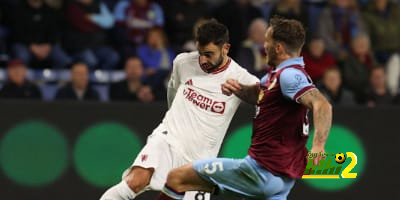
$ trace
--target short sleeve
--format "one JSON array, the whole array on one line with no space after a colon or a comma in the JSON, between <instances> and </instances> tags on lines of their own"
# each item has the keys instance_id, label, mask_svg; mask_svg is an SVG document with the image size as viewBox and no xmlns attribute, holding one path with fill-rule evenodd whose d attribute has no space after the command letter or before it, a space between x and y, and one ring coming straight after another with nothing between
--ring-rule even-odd
<instances>
[{"instance_id":1,"label":"short sleeve","mask_svg":"<svg viewBox=\"0 0 400 200\"><path fill-rule=\"evenodd\" d=\"M173 66L169 82L168 83L168 87L171 88L175 89L176 90L178 88L180 81L178 70L179 67L177 66L179 65L177 59L174 59L173 64Z\"/></svg>"},{"instance_id":2,"label":"short sleeve","mask_svg":"<svg viewBox=\"0 0 400 200\"><path fill-rule=\"evenodd\" d=\"M244 85L253 85L260 81L257 77L249 73L246 69L243 69L240 71L240 75L238 79L239 83L243 84Z\"/></svg>"},{"instance_id":3,"label":"short sleeve","mask_svg":"<svg viewBox=\"0 0 400 200\"><path fill-rule=\"evenodd\" d=\"M174 98L175 98L176 93L179 86L180 81L180 77L179 77L177 60L176 58L173 62L173 67L171 75L168 83L167 92L167 97L168 107L170 107L172 103Z\"/></svg>"},{"instance_id":4,"label":"short sleeve","mask_svg":"<svg viewBox=\"0 0 400 200\"><path fill-rule=\"evenodd\" d=\"M280 85L283 96L287 97L288 98L297 102L298 98L300 97L310 90L315 88L315 87L312 82L308 77L308 75L297 69L293 68L287 68L282 71L279 78L280 82Z\"/></svg>"}]
</instances>

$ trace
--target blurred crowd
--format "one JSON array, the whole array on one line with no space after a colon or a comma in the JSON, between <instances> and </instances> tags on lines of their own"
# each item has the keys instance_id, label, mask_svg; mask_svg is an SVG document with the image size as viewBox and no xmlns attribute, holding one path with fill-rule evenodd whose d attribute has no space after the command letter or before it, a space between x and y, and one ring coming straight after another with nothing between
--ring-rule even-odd
<instances>
[{"instance_id":1,"label":"blurred crowd","mask_svg":"<svg viewBox=\"0 0 400 200\"><path fill-rule=\"evenodd\" d=\"M214 18L229 27L231 48L229 55L250 72L261 78L269 69L263 48L264 34L270 17L276 15L301 21L305 25L307 33L307 40L302 53L307 71L317 86L333 105L359 105L371 107L383 105L400 105L399 85L400 75L400 21L400 3L396 0L0 0L0 98L41 99L47 101L60 100L123 101L137 101L146 103L166 100L166 84L171 70L174 57L181 52L196 50L193 35L196 27L209 18Z\"/></svg>"}]
</instances>

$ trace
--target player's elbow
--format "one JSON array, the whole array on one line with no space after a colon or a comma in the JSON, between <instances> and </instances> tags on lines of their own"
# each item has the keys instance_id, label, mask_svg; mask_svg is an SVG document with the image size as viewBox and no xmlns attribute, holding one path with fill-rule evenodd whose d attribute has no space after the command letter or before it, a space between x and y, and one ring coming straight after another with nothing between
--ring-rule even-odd
<instances>
[{"instance_id":1,"label":"player's elbow","mask_svg":"<svg viewBox=\"0 0 400 200\"><path fill-rule=\"evenodd\" d=\"M327 100L325 99L323 102L324 111L325 109L326 111L327 112L331 114L332 112L332 108L333 110L331 103Z\"/></svg>"}]
</instances>

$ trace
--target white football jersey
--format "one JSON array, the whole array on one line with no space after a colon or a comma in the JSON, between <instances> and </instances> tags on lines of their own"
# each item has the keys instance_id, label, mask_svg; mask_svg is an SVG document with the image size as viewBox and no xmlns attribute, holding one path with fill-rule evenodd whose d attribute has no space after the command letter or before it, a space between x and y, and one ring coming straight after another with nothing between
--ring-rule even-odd
<instances>
[{"instance_id":1,"label":"white football jersey","mask_svg":"<svg viewBox=\"0 0 400 200\"><path fill-rule=\"evenodd\" d=\"M199 63L199 56L198 52L192 52L190 53L182 53L175 58L173 65L173 70L168 87L176 91L175 97L162 122L168 130L167 141L174 149L190 162L195 160L216 157L219 151L222 142L231 120L241 101L238 97L234 95L228 96L223 94L221 90L221 85L228 79L237 79L241 84L248 85L252 85L260 81L258 78L252 75L230 58L225 67L213 73L207 73L202 70Z\"/></svg>"}]
</instances>

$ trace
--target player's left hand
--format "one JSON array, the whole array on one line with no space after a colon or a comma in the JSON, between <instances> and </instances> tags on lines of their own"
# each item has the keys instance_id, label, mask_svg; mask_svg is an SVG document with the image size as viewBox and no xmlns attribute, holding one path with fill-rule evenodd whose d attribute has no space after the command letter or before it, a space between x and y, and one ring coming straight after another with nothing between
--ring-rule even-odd
<instances>
[{"instance_id":1,"label":"player's left hand","mask_svg":"<svg viewBox=\"0 0 400 200\"><path fill-rule=\"evenodd\" d=\"M236 92L242 89L238 81L234 79L228 79L226 82L221 85L221 87L222 93L228 96L232 95L232 93Z\"/></svg>"},{"instance_id":2,"label":"player's left hand","mask_svg":"<svg viewBox=\"0 0 400 200\"><path fill-rule=\"evenodd\" d=\"M313 164L314 165L319 165L319 162L321 159L325 159L325 149L320 147L312 147L311 152L312 154L317 153L317 157L315 159L314 157Z\"/></svg>"}]
</instances>

